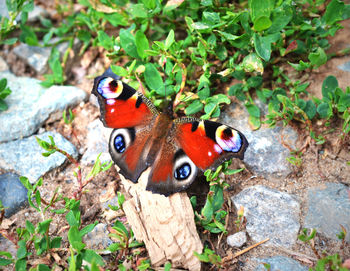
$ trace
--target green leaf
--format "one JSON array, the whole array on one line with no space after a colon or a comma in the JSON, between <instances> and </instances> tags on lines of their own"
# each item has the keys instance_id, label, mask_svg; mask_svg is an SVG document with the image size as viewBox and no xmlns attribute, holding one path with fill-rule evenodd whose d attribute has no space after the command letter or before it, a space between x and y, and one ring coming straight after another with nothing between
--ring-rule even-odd
<instances>
[{"instance_id":1,"label":"green leaf","mask_svg":"<svg viewBox=\"0 0 350 271\"><path fill-rule=\"evenodd\" d=\"M7 83L7 79L6 78L2 78L0 81L0 93L1 93L6 89ZM0 98L4 98L6 97L2 97Z\"/></svg>"},{"instance_id":2,"label":"green leaf","mask_svg":"<svg viewBox=\"0 0 350 271\"><path fill-rule=\"evenodd\" d=\"M200 112L203 108L204 105L203 104L200 100L194 100L190 105L186 107L185 112L186 115L190 115Z\"/></svg>"},{"instance_id":3,"label":"green leaf","mask_svg":"<svg viewBox=\"0 0 350 271\"><path fill-rule=\"evenodd\" d=\"M55 237L51 240L50 244L50 248L60 248L61 246L62 237Z\"/></svg>"},{"instance_id":4,"label":"green leaf","mask_svg":"<svg viewBox=\"0 0 350 271\"><path fill-rule=\"evenodd\" d=\"M310 119L314 118L314 117L316 114L316 106L313 101L310 100L306 102L306 106L305 106L304 110L308 117Z\"/></svg>"},{"instance_id":5,"label":"green leaf","mask_svg":"<svg viewBox=\"0 0 350 271\"><path fill-rule=\"evenodd\" d=\"M37 227L38 233L40 234L44 234L48 231L50 224L52 221L52 219L48 219L44 221L39 223Z\"/></svg>"},{"instance_id":6,"label":"green leaf","mask_svg":"<svg viewBox=\"0 0 350 271\"><path fill-rule=\"evenodd\" d=\"M25 225L26 223L26 228L28 231L29 232L32 234L34 234L35 230L35 227L30 221L26 220Z\"/></svg>"},{"instance_id":7,"label":"green leaf","mask_svg":"<svg viewBox=\"0 0 350 271\"><path fill-rule=\"evenodd\" d=\"M174 31L175 30L171 29L165 41L165 50L168 50L172 44L173 44L175 40L175 36Z\"/></svg>"},{"instance_id":8,"label":"green leaf","mask_svg":"<svg viewBox=\"0 0 350 271\"><path fill-rule=\"evenodd\" d=\"M243 60L241 65L245 72L251 72L256 71L262 73L263 73L264 69L263 64L261 60L256 54L252 53L252 54L246 56Z\"/></svg>"},{"instance_id":9,"label":"green leaf","mask_svg":"<svg viewBox=\"0 0 350 271\"><path fill-rule=\"evenodd\" d=\"M329 25L331 25L338 21L343 20L343 15L344 5L345 5L343 1L337 0L332 0L328 5L324 14L322 18L322 21Z\"/></svg>"},{"instance_id":10,"label":"green leaf","mask_svg":"<svg viewBox=\"0 0 350 271\"><path fill-rule=\"evenodd\" d=\"M82 243L82 238L79 231L77 226L73 226L69 229L68 234L68 238L69 242L73 248L79 251L81 251L85 246L86 245Z\"/></svg>"},{"instance_id":11,"label":"green leaf","mask_svg":"<svg viewBox=\"0 0 350 271\"><path fill-rule=\"evenodd\" d=\"M87 261L88 263L92 263L94 262L98 264L100 266L104 266L105 264L102 257L95 252L94 250L87 249L82 252L82 256L83 260Z\"/></svg>"},{"instance_id":12,"label":"green leaf","mask_svg":"<svg viewBox=\"0 0 350 271\"><path fill-rule=\"evenodd\" d=\"M338 86L338 82L336 78L337 77L331 76L326 77L322 85L322 90L323 100L324 100L328 101L334 98L334 94L335 90Z\"/></svg>"},{"instance_id":13,"label":"green leaf","mask_svg":"<svg viewBox=\"0 0 350 271\"><path fill-rule=\"evenodd\" d=\"M139 58L139 56L137 52L137 48L135 40L135 38L128 30L122 29L121 29L119 33L120 40L121 46L129 56L136 58Z\"/></svg>"},{"instance_id":14,"label":"green leaf","mask_svg":"<svg viewBox=\"0 0 350 271\"><path fill-rule=\"evenodd\" d=\"M14 261L13 260L7 259L0 257L0 266L5 266L10 264Z\"/></svg>"},{"instance_id":15,"label":"green leaf","mask_svg":"<svg viewBox=\"0 0 350 271\"><path fill-rule=\"evenodd\" d=\"M350 94L346 94L341 97L340 98L338 102L338 106L337 107L339 112L345 112L349 107L350 109Z\"/></svg>"},{"instance_id":16,"label":"green leaf","mask_svg":"<svg viewBox=\"0 0 350 271\"><path fill-rule=\"evenodd\" d=\"M259 118L260 118L260 110L256 105L252 104L245 104L245 106L249 114L254 117Z\"/></svg>"},{"instance_id":17,"label":"green leaf","mask_svg":"<svg viewBox=\"0 0 350 271\"><path fill-rule=\"evenodd\" d=\"M327 56L323 49L319 47L318 47L316 51L308 55L308 59L310 60L311 64L315 66L317 68L322 65L326 63L327 61Z\"/></svg>"},{"instance_id":18,"label":"green leaf","mask_svg":"<svg viewBox=\"0 0 350 271\"><path fill-rule=\"evenodd\" d=\"M111 69L113 73L122 77L127 77L128 75L128 71L124 68L120 66L112 65L111 64Z\"/></svg>"},{"instance_id":19,"label":"green leaf","mask_svg":"<svg viewBox=\"0 0 350 271\"><path fill-rule=\"evenodd\" d=\"M251 126L253 130L255 130L259 129L261 125L261 121L260 118L250 115L248 119L248 122Z\"/></svg>"},{"instance_id":20,"label":"green leaf","mask_svg":"<svg viewBox=\"0 0 350 271\"><path fill-rule=\"evenodd\" d=\"M16 261L15 266L15 270L18 271L27 271L27 263L26 259L20 259Z\"/></svg>"},{"instance_id":21,"label":"green leaf","mask_svg":"<svg viewBox=\"0 0 350 271\"><path fill-rule=\"evenodd\" d=\"M38 264L35 270L38 271L51 271L51 270L47 265L43 264Z\"/></svg>"},{"instance_id":22,"label":"green leaf","mask_svg":"<svg viewBox=\"0 0 350 271\"><path fill-rule=\"evenodd\" d=\"M331 113L331 111L330 107L328 103L322 103L317 107L317 111L321 118L328 118Z\"/></svg>"},{"instance_id":23,"label":"green leaf","mask_svg":"<svg viewBox=\"0 0 350 271\"><path fill-rule=\"evenodd\" d=\"M262 16L258 18L254 21L254 26L253 26L255 30L260 32L261 31L268 29L272 24L271 20L266 16Z\"/></svg>"},{"instance_id":24,"label":"green leaf","mask_svg":"<svg viewBox=\"0 0 350 271\"><path fill-rule=\"evenodd\" d=\"M98 223L97 221L92 224L90 224L86 226L81 230L80 229L80 233L82 237L92 231Z\"/></svg>"},{"instance_id":25,"label":"green leaf","mask_svg":"<svg viewBox=\"0 0 350 271\"><path fill-rule=\"evenodd\" d=\"M156 68L153 63L147 63L145 66L145 70L144 75L147 86L152 90L155 90L157 94L162 95L160 96L165 96L165 89L164 84L162 78L160 74ZM168 95L172 93L166 93Z\"/></svg>"},{"instance_id":26,"label":"green leaf","mask_svg":"<svg viewBox=\"0 0 350 271\"><path fill-rule=\"evenodd\" d=\"M0 111L4 111L8 109L8 104L7 106L6 102L1 99L0 100Z\"/></svg>"},{"instance_id":27,"label":"green leaf","mask_svg":"<svg viewBox=\"0 0 350 271\"><path fill-rule=\"evenodd\" d=\"M135 43L137 48L137 52L140 57L143 58L147 57L148 54L147 54L146 50L149 50L149 43L147 38L145 34L140 30L138 30L135 35Z\"/></svg>"},{"instance_id":28,"label":"green leaf","mask_svg":"<svg viewBox=\"0 0 350 271\"><path fill-rule=\"evenodd\" d=\"M112 39L103 31L99 30L97 34L98 34L97 39L98 37L99 44L108 51L111 51L113 49L114 43Z\"/></svg>"},{"instance_id":29,"label":"green leaf","mask_svg":"<svg viewBox=\"0 0 350 271\"><path fill-rule=\"evenodd\" d=\"M130 14L131 14L132 18L146 18L148 17L148 13L146 8L145 8L144 4L140 3L138 4L131 4L127 10Z\"/></svg>"},{"instance_id":30,"label":"green leaf","mask_svg":"<svg viewBox=\"0 0 350 271\"><path fill-rule=\"evenodd\" d=\"M114 13L103 13L103 18L105 18L109 23L115 27L120 26L127 26L128 24L128 22L127 17L122 15L117 12L112 12Z\"/></svg>"},{"instance_id":31,"label":"green leaf","mask_svg":"<svg viewBox=\"0 0 350 271\"><path fill-rule=\"evenodd\" d=\"M113 229L117 230L120 233L124 234L125 236L129 236L129 233L125 226L122 222L117 220L114 224Z\"/></svg>"},{"instance_id":32,"label":"green leaf","mask_svg":"<svg viewBox=\"0 0 350 271\"><path fill-rule=\"evenodd\" d=\"M290 62L288 62L294 69L298 71L302 71L308 68L310 68L310 65L312 64L303 61L301 60L300 59L299 64L295 64Z\"/></svg>"},{"instance_id":33,"label":"green leaf","mask_svg":"<svg viewBox=\"0 0 350 271\"><path fill-rule=\"evenodd\" d=\"M20 40L24 43L26 43L31 46L35 46L39 45L39 43L36 35L32 27L22 24L21 23L21 28L22 32L20 35Z\"/></svg>"},{"instance_id":34,"label":"green leaf","mask_svg":"<svg viewBox=\"0 0 350 271\"><path fill-rule=\"evenodd\" d=\"M270 60L271 52L271 42L267 39L265 37L261 37L261 36L255 33L254 34L253 38L254 42L255 50L260 57L266 61L268 61Z\"/></svg>"}]
</instances>

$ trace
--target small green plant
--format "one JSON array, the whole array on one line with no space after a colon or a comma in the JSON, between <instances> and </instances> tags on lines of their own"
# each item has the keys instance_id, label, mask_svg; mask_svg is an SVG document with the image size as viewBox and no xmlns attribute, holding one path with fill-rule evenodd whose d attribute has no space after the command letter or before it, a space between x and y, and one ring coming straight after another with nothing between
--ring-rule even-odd
<instances>
[{"instance_id":1,"label":"small green plant","mask_svg":"<svg viewBox=\"0 0 350 271\"><path fill-rule=\"evenodd\" d=\"M76 176L79 187L78 191L74 195L75 199L80 199L83 192L83 190L88 183L93 180L94 177L101 172L107 171L112 165L112 162L101 163L99 158L101 154L97 155L96 161L92 169L85 178L83 181L82 175L81 168L77 160L73 157L63 150L58 148L55 143L52 136L49 137L50 142L45 141L37 137L36 138L38 143L46 152L42 153L43 156L47 157L51 155L56 152L60 153L67 157L67 159L77 167L77 171L73 173Z\"/></svg>"},{"instance_id":2,"label":"small green plant","mask_svg":"<svg viewBox=\"0 0 350 271\"><path fill-rule=\"evenodd\" d=\"M73 123L75 117L71 109L69 109L68 112L68 114L66 110L63 111L62 115L63 121L64 119L65 124L70 125Z\"/></svg>"},{"instance_id":3,"label":"small green plant","mask_svg":"<svg viewBox=\"0 0 350 271\"><path fill-rule=\"evenodd\" d=\"M8 106L5 101L4 101L7 96L11 94L11 90L10 89L7 85L7 80L6 78L2 78L0 81L0 111L4 111L8 109Z\"/></svg>"},{"instance_id":4,"label":"small green plant","mask_svg":"<svg viewBox=\"0 0 350 271\"><path fill-rule=\"evenodd\" d=\"M34 0L7 0L6 5L8 12L8 17L4 16L0 16L0 45L5 44L9 44L9 45L13 44L17 41L17 37L7 38L13 31L19 27L22 29L26 28L25 24L27 20L29 12L33 10L34 6ZM20 24L17 23L17 19L20 14Z\"/></svg>"},{"instance_id":5,"label":"small green plant","mask_svg":"<svg viewBox=\"0 0 350 271\"><path fill-rule=\"evenodd\" d=\"M318 259L316 264L314 268L310 269L311 270L315 271L334 270L346 271L350 270L346 267L342 267L342 260L338 253L332 255L328 255L324 253L323 252L322 257L318 252L315 246L316 229L309 230L304 228L301 233L298 237L298 239L310 245L311 248ZM342 242L342 247L344 248L346 234L348 234L343 226L341 226L342 230L337 236Z\"/></svg>"},{"instance_id":6,"label":"small green plant","mask_svg":"<svg viewBox=\"0 0 350 271\"><path fill-rule=\"evenodd\" d=\"M209 263L219 268L221 267L222 261L221 257L218 255L212 250L206 247L203 252L203 253L200 254L196 252L194 252L194 255L202 262Z\"/></svg>"},{"instance_id":7,"label":"small green plant","mask_svg":"<svg viewBox=\"0 0 350 271\"><path fill-rule=\"evenodd\" d=\"M226 161L216 169L216 171L207 170L204 174L210 184L210 190L207 196L206 202L204 206L201 210L201 214L195 213L197 221L204 229L212 233L218 233L222 232L226 233L225 223L225 219L227 212L222 209L225 200L223 193L224 189L230 186L218 175L222 174L230 175L235 174L242 171L243 169L232 170L228 168L232 161ZM195 199L192 197L192 203L195 203Z\"/></svg>"}]
</instances>

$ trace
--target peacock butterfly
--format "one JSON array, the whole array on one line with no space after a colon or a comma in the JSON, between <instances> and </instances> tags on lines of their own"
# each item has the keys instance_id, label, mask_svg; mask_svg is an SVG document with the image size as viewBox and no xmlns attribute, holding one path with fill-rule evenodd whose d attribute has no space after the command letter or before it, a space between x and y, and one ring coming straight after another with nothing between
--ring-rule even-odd
<instances>
[{"instance_id":1,"label":"peacock butterfly","mask_svg":"<svg viewBox=\"0 0 350 271\"><path fill-rule=\"evenodd\" d=\"M149 167L152 167L146 189L156 193L167 195L184 190L193 182L199 170L214 169L223 162L234 157L242 159L249 144L244 135L234 128L216 122L187 117L173 119L165 113L160 113L152 103L143 95L120 80L121 78L108 69L104 74L95 78L92 93L97 96L100 107L101 115L100 119L106 127L114 128L111 134L109 142L109 151L113 160L118 166L122 175L136 184L141 173Z\"/></svg>"}]
</instances>

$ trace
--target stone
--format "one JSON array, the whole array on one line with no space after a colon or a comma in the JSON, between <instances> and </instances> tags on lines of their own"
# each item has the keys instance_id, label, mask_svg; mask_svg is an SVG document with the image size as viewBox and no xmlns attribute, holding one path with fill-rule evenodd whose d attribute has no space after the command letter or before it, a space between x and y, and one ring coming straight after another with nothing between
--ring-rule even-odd
<instances>
[{"instance_id":1,"label":"stone","mask_svg":"<svg viewBox=\"0 0 350 271\"><path fill-rule=\"evenodd\" d=\"M245 135L249 143L249 147L245 153L244 161L254 174L262 176L266 178L272 178L285 177L292 172L291 164L285 159L290 156L290 151L281 142L282 136L284 142L295 149L295 145L298 138L298 134L294 129L289 126L284 127L280 124L273 128L262 126L259 130L252 131L248 123L248 119L249 115L245 108L238 105L233 105L225 111L221 118L221 122L239 130Z\"/></svg>"},{"instance_id":2,"label":"stone","mask_svg":"<svg viewBox=\"0 0 350 271\"><path fill-rule=\"evenodd\" d=\"M100 223L96 225L94 229L83 237L83 241L87 246L87 248L96 250L97 249L107 250L104 252L108 252L107 248L114 242L108 237L109 232L106 224Z\"/></svg>"},{"instance_id":3,"label":"stone","mask_svg":"<svg viewBox=\"0 0 350 271\"><path fill-rule=\"evenodd\" d=\"M247 237L245 232L241 231L227 237L227 244L232 247L236 247L238 248L243 246L247 241Z\"/></svg>"},{"instance_id":4,"label":"stone","mask_svg":"<svg viewBox=\"0 0 350 271\"><path fill-rule=\"evenodd\" d=\"M0 199L2 203L5 208L5 217L10 217L18 211L27 204L27 190L22 184L19 179L19 175L12 173L6 173L0 175Z\"/></svg>"},{"instance_id":5,"label":"stone","mask_svg":"<svg viewBox=\"0 0 350 271\"><path fill-rule=\"evenodd\" d=\"M343 64L338 66L338 69L348 72L350 72L350 61L344 63Z\"/></svg>"},{"instance_id":6,"label":"stone","mask_svg":"<svg viewBox=\"0 0 350 271\"><path fill-rule=\"evenodd\" d=\"M247 220L246 231L255 243L269 238L271 239L262 245L268 246L282 246L287 248L295 244L300 226L299 222L300 208L298 201L288 194L283 192L260 185L256 185L245 189L231 198L237 210L242 206L244 207L244 215Z\"/></svg>"},{"instance_id":7,"label":"stone","mask_svg":"<svg viewBox=\"0 0 350 271\"><path fill-rule=\"evenodd\" d=\"M57 38L53 38L48 46L44 47L36 46L32 46L22 43L17 46L13 49L13 53L20 58L30 66L39 74L45 74L48 70L48 62L51 52L51 46L60 40ZM61 58L65 52L68 48L69 44L68 42L61 42L56 47L60 53ZM73 47L74 52L81 45L80 41L75 40ZM66 63L66 66L70 66L70 63Z\"/></svg>"},{"instance_id":8,"label":"stone","mask_svg":"<svg viewBox=\"0 0 350 271\"><path fill-rule=\"evenodd\" d=\"M7 71L9 70L9 68L7 64L3 58L1 56L0 58L0 72Z\"/></svg>"},{"instance_id":9,"label":"stone","mask_svg":"<svg viewBox=\"0 0 350 271\"><path fill-rule=\"evenodd\" d=\"M283 256L276 256L268 258L258 259L257 260L258 264L256 268L253 270L258 271L266 271L267 269L264 266L265 263L270 265L270 269L267 270L271 271L307 271L310 269L309 268L303 265L302 265L297 261L287 257Z\"/></svg>"},{"instance_id":10,"label":"stone","mask_svg":"<svg viewBox=\"0 0 350 271\"><path fill-rule=\"evenodd\" d=\"M9 240L5 238L1 235L0 236L0 251L4 251L8 252L13 256L11 257L16 258L17 250L17 248L15 244ZM5 270L7 269L3 269L1 270Z\"/></svg>"},{"instance_id":11,"label":"stone","mask_svg":"<svg viewBox=\"0 0 350 271\"><path fill-rule=\"evenodd\" d=\"M102 163L112 161L108 150L108 146L109 138L110 134L113 129L104 127L102 123L98 118L88 125L88 131L86 143L87 148L84 154L81 159L82 165L92 165L96 162L96 158L101 152L100 160Z\"/></svg>"},{"instance_id":12,"label":"stone","mask_svg":"<svg viewBox=\"0 0 350 271\"><path fill-rule=\"evenodd\" d=\"M0 144L0 168L10 171L14 171L20 175L28 178L31 183L34 183L39 178L51 170L60 166L66 161L66 157L62 154L57 152L47 157L42 156L42 153L46 151L40 147L37 142L35 136L32 136L27 138ZM55 132L45 132L44 134L36 135L41 139L50 142L48 135L52 136L58 148L62 149L74 157L77 157L77 151L75 147L59 133Z\"/></svg>"},{"instance_id":13,"label":"stone","mask_svg":"<svg viewBox=\"0 0 350 271\"><path fill-rule=\"evenodd\" d=\"M348 233L350 232L350 215L345 215L350 213L350 189L345 185L338 183L327 183L321 187L313 187L308 189L308 196L307 203L308 209L303 227L306 228L315 228L318 232L323 234L327 237L333 239L338 240L336 235L340 233L341 229L340 224L346 229ZM347 234L346 237L346 241L350 243L350 234Z\"/></svg>"},{"instance_id":14,"label":"stone","mask_svg":"<svg viewBox=\"0 0 350 271\"><path fill-rule=\"evenodd\" d=\"M22 43L21 44L17 46L13 49L13 53L24 61L30 66L39 74L44 74L48 69L48 60L50 56L51 52L51 48L49 47L44 47L32 46Z\"/></svg>"},{"instance_id":15,"label":"stone","mask_svg":"<svg viewBox=\"0 0 350 271\"><path fill-rule=\"evenodd\" d=\"M9 72L0 72L0 78L6 78L8 81L8 85L13 92L6 98L6 102L9 106L8 110L0 112L0 143L3 142L25 137L31 135L40 128L43 123L52 116L57 116L58 118L51 120L54 121L61 117L63 110L68 107L72 107L78 104L82 101L87 98L86 92L78 88L71 86L53 86L49 88L45 88L40 85L41 81L33 78L23 77L17 77Z\"/></svg>"}]
</instances>

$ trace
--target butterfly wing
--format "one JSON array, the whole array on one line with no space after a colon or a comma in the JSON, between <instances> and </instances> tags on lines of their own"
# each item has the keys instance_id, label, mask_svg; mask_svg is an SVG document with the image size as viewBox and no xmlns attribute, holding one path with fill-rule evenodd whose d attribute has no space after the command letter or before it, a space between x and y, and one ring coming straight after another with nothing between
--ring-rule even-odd
<instances>
[{"instance_id":1,"label":"butterfly wing","mask_svg":"<svg viewBox=\"0 0 350 271\"><path fill-rule=\"evenodd\" d=\"M247 140L243 134L237 130L233 128L214 121L203 120L187 118L178 119L177 139L179 144L183 150L197 166L200 170L214 169L223 162L233 158L238 158L243 160L245 152L249 144Z\"/></svg>"},{"instance_id":2,"label":"butterfly wing","mask_svg":"<svg viewBox=\"0 0 350 271\"><path fill-rule=\"evenodd\" d=\"M148 99L131 87L119 80L120 76L115 75L109 68L105 73L94 80L94 85L92 93L97 96L100 107L101 114L100 118L104 125L111 128L115 128L111 134L109 144L109 149L112 159L120 167L120 172L127 178L135 182L143 171L149 166L146 160L145 147L150 139L153 124L159 113L154 106Z\"/></svg>"},{"instance_id":3,"label":"butterfly wing","mask_svg":"<svg viewBox=\"0 0 350 271\"><path fill-rule=\"evenodd\" d=\"M234 157L243 159L245 150L249 145L244 135L237 130L228 126L216 122L191 118L182 118L175 121L167 137L161 145L159 153L153 163L153 167L149 177L147 189L157 193L165 194L165 195L184 190L194 181L199 169L203 171L209 168L214 169L223 162Z\"/></svg>"},{"instance_id":4,"label":"butterfly wing","mask_svg":"<svg viewBox=\"0 0 350 271\"><path fill-rule=\"evenodd\" d=\"M154 118L154 116L159 114L154 105L144 96L128 85L120 81L120 76L115 75L109 68L105 73L95 79L92 94L96 95L100 106L101 116L101 120L105 126L112 128L125 128L134 127L140 125L149 124Z\"/></svg>"}]
</instances>

